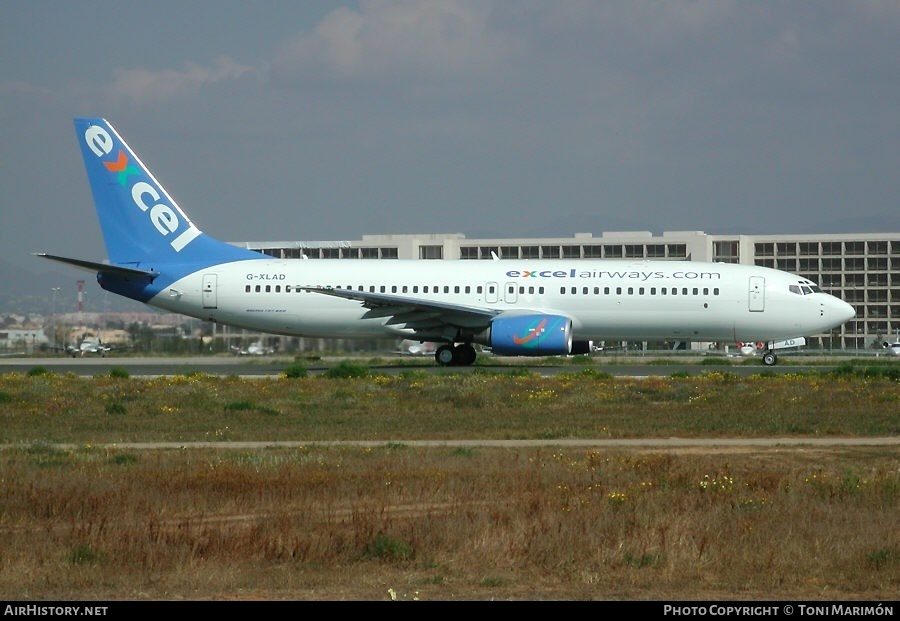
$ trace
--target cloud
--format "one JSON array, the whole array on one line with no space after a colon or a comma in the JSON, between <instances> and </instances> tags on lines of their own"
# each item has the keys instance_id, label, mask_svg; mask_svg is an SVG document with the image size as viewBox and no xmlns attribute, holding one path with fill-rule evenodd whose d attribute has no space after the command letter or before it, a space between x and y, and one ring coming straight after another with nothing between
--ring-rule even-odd
<instances>
[{"instance_id":1,"label":"cloud","mask_svg":"<svg viewBox=\"0 0 900 621\"><path fill-rule=\"evenodd\" d=\"M382 0L361 1L359 11L344 7L336 9L327 15L311 33L304 33L285 43L273 63L273 69L280 75L301 73L307 70L330 73L333 77L438 76L476 72L494 68L519 52L521 45L517 38L490 28L490 4L483 2L436 0L409 0L401 2Z\"/></svg>"},{"instance_id":2,"label":"cloud","mask_svg":"<svg viewBox=\"0 0 900 621\"><path fill-rule=\"evenodd\" d=\"M109 92L114 98L130 100L136 103L149 103L163 101L194 94L209 85L229 80L235 80L254 69L239 63L227 57L219 57L210 67L188 62L182 70L167 69L160 71L152 71L141 68L118 70Z\"/></svg>"}]
</instances>

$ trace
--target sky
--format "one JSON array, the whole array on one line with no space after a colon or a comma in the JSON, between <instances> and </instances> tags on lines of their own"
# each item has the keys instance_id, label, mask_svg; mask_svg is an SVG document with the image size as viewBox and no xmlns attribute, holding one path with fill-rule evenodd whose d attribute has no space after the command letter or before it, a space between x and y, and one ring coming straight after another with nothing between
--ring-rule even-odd
<instances>
[{"instance_id":1,"label":"sky","mask_svg":"<svg viewBox=\"0 0 900 621\"><path fill-rule=\"evenodd\" d=\"M710 0L548 0L178 1L6 0L0 4L0 248L0 261L23 271L73 271L30 255L40 251L99 261L106 257L72 123L75 116L105 116L202 231L226 241L312 241L360 239L366 233L461 233L470 238L545 237L612 231L702 231L713 234L786 234L900 231L900 2L893 0L791 2Z\"/></svg>"}]
</instances>

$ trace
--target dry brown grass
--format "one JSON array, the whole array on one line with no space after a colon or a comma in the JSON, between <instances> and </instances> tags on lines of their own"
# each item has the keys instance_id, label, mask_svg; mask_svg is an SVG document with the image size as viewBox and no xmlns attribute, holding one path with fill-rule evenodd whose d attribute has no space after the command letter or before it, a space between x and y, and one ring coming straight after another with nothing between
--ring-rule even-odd
<instances>
[{"instance_id":1,"label":"dry brown grass","mask_svg":"<svg viewBox=\"0 0 900 621\"><path fill-rule=\"evenodd\" d=\"M638 385L609 380L562 378L551 383L519 378L483 378L479 390L463 380L458 388L419 377L402 380L277 380L271 383L203 378L163 381L57 378L0 378L0 414L8 440L20 444L2 451L0 490L0 598L33 600L218 599L382 600L519 599L609 600L710 599L896 600L900 592L897 507L900 496L900 456L890 447L688 451L556 448L427 448L404 446L401 440L442 435L440 416L414 404L449 398L467 421L470 408L495 424L479 426L469 437L522 437L503 428L526 429L525 419L546 430L561 427L546 418L559 417L586 437L600 437L615 419L619 435L632 438L651 413L656 430L667 411L677 420L695 418L692 434L726 435L718 421L741 413L722 409L721 379L669 379ZM810 425L808 410L830 410L829 399L838 400L858 435L893 435L897 424L897 384L864 383L832 389L820 379L796 380L790 389L771 377L772 383L742 382L768 402L770 410L749 415L785 427ZM301 435L318 419L335 436L365 439L391 431L397 442L376 448L312 446L258 450L130 450L92 445L123 434L132 421L139 428L128 439L148 441L183 422L182 436L202 440L202 430L224 427L223 417L240 439L278 439L259 426L268 419ZM555 409L554 400L576 400L582 394L612 396L581 416ZM497 394L514 395L525 413L494 407ZM80 449L61 449L38 438L78 439ZM188 399L195 409L177 416L162 409ZM798 415L770 405L787 403L796 396ZM125 408L105 411L111 393ZM404 401L396 381L413 382ZM379 391L391 389L395 415ZM53 405L76 400L88 411ZM427 419L414 426L407 409ZM356 429L346 429L355 411Z\"/></svg>"},{"instance_id":2,"label":"dry brown grass","mask_svg":"<svg viewBox=\"0 0 900 621\"><path fill-rule=\"evenodd\" d=\"M129 452L105 449L6 451L4 458L0 597L33 599L387 599L391 590L402 599L717 599L896 599L898 592L897 504L898 459L881 449L689 453L540 449L315 448L249 452L212 450Z\"/></svg>"}]
</instances>

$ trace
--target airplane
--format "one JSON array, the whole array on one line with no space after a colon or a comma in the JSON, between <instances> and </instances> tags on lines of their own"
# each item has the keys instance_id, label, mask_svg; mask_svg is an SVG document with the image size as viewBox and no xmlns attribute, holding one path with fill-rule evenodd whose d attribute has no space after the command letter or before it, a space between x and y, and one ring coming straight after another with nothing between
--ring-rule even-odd
<instances>
[{"instance_id":1,"label":"airplane","mask_svg":"<svg viewBox=\"0 0 900 621\"><path fill-rule=\"evenodd\" d=\"M882 345L884 349L886 349L889 354L895 356L900 356L900 329L898 329L895 337L892 342L887 341L883 341Z\"/></svg>"},{"instance_id":2,"label":"airplane","mask_svg":"<svg viewBox=\"0 0 900 621\"><path fill-rule=\"evenodd\" d=\"M243 356L248 355L266 355L274 353L275 349L271 347L264 346L261 341L256 341L244 348L233 346L230 347L231 352L237 355Z\"/></svg>"},{"instance_id":3,"label":"airplane","mask_svg":"<svg viewBox=\"0 0 900 621\"><path fill-rule=\"evenodd\" d=\"M70 345L66 347L66 351L72 358L79 356L83 357L87 354L97 354L104 358L111 349L110 347L103 345L100 337L85 336L78 347Z\"/></svg>"},{"instance_id":4,"label":"airplane","mask_svg":"<svg viewBox=\"0 0 900 621\"><path fill-rule=\"evenodd\" d=\"M711 262L590 259L451 261L362 259L357 261L280 259L216 239L200 230L104 117L73 119L108 257L104 262L40 253L33 254L93 272L101 288L156 308L208 321L271 334L332 338L398 338L439 344L433 356L440 366L469 366L476 360L476 344L502 356L551 356L590 353L594 340L699 340L766 343L762 358L764 365L776 365L775 341L826 332L856 316L853 307L800 276L766 267Z\"/></svg>"},{"instance_id":5,"label":"airplane","mask_svg":"<svg viewBox=\"0 0 900 621\"><path fill-rule=\"evenodd\" d=\"M434 355L436 348L435 342L423 341L418 341L407 339L402 339L396 352L405 355Z\"/></svg>"}]
</instances>

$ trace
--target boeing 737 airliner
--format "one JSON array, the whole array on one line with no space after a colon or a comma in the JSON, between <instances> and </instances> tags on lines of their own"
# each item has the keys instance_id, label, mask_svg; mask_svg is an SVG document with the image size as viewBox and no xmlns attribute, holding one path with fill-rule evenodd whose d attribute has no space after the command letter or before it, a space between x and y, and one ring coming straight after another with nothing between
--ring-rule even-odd
<instances>
[{"instance_id":1,"label":"boeing 737 airliner","mask_svg":"<svg viewBox=\"0 0 900 621\"><path fill-rule=\"evenodd\" d=\"M439 344L434 355L439 365L470 365L476 359L476 343L502 355L541 356L588 353L594 340L699 340L764 343L763 363L776 364L775 343L780 340L823 333L853 318L855 309L803 277L764 267L687 261L553 260L430 261L420 260L281 260L212 238L195 225L111 125L103 118L76 118L75 125L108 256L106 263L41 253L37 255L95 272L101 288L161 309L205 320L272 334L344 338L398 338Z\"/></svg>"}]
</instances>

